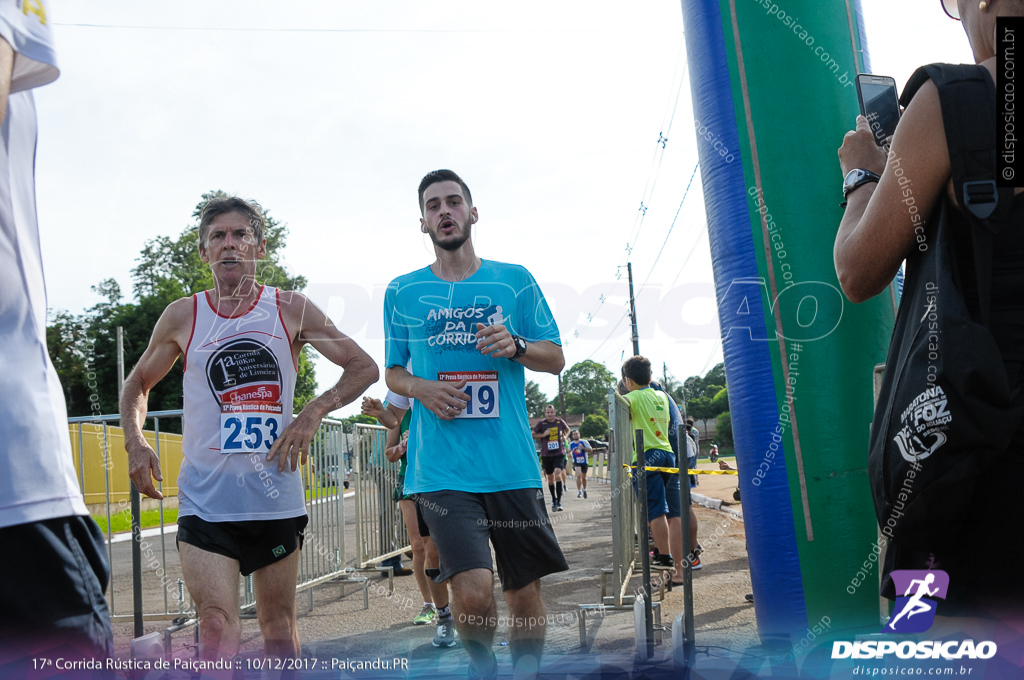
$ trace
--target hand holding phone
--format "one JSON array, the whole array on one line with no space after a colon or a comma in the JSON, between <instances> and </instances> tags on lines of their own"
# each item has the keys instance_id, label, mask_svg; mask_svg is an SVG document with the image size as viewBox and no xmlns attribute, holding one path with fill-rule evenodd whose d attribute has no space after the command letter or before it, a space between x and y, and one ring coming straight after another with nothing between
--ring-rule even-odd
<instances>
[{"instance_id":1,"label":"hand holding phone","mask_svg":"<svg viewBox=\"0 0 1024 680\"><path fill-rule=\"evenodd\" d=\"M880 146L886 146L895 132L900 116L900 111L895 82L891 77L868 74L858 74L855 80L861 114L866 117L876 143Z\"/></svg>"}]
</instances>

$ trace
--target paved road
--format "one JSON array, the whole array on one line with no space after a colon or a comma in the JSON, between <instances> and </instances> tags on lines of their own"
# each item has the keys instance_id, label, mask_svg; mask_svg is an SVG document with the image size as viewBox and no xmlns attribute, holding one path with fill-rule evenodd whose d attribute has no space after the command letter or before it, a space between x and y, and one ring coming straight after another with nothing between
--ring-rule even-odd
<instances>
[{"instance_id":1,"label":"paved road","mask_svg":"<svg viewBox=\"0 0 1024 680\"><path fill-rule=\"evenodd\" d=\"M579 605L600 603L600 569L610 566L611 534L610 490L608 484L592 480L588 499L576 499L574 490L564 501L565 511L550 516L571 570L545 578L542 585L549 618L544 666L556 675L569 668L582 669L602 664L616 668L626 662L632 669L635 644L634 620L631 610L587 616L587 642L580 644ZM325 660L404 658L415 677L465 677L466 654L460 645L447 651L432 647L433 626L412 626L411 619L420 609L421 599L412 577L395 578L395 593L389 593L386 580L371 572L368 580L369 610L363 610L363 595L358 585L325 584L312 590L313 609L308 611L310 592L298 594L300 636L305 655ZM760 653L752 607L743 597L750 589L742 521L734 514L697 507L705 568L694 574L695 623L697 645L720 647L735 653ZM146 604L163 609L159 567L171 582L170 606L176 611L177 555L170 535L165 556L160 558L158 539L145 539L160 564L146 570ZM114 544L115 598L118 611L131 611L130 542ZM354 504L352 498L344 500L347 563L354 563ZM661 602L663 623L670 624L683 607L682 589L675 589ZM243 650L256 654L262 647L256 622L243 621ZM668 669L672 637L666 633L658 643L654 669ZM506 626L499 625L495 649L504 673L509 667ZM133 627L127 622L115 624L117 655L126 654ZM173 652L178 655L191 654L192 629L174 634ZM720 477L718 494L730 500L735 481ZM495 590L499 603L499 618L508 614L496 582ZM637 576L629 583L629 592L636 592L642 583ZM165 623L149 623L146 632L163 630ZM714 484L705 484L697 490L712 492ZM315 553L308 542L305 553Z\"/></svg>"}]
</instances>

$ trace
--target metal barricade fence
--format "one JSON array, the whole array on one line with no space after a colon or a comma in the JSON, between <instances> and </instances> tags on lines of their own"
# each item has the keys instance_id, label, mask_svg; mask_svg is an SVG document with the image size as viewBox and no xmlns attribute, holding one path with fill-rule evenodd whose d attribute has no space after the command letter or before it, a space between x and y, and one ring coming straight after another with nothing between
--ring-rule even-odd
<instances>
[{"instance_id":1,"label":"metal barricade fence","mask_svg":"<svg viewBox=\"0 0 1024 680\"><path fill-rule=\"evenodd\" d=\"M634 446L634 436L628 403L613 390L609 390L609 417L610 425L608 471L611 488L612 540L612 589L615 606L623 606L629 581L636 566L637 550L635 540L637 533L637 515L632 481L625 466L631 463Z\"/></svg>"},{"instance_id":2,"label":"metal barricade fence","mask_svg":"<svg viewBox=\"0 0 1024 680\"><path fill-rule=\"evenodd\" d=\"M357 443L352 470L352 485L355 491L355 500L357 551L356 568L364 569L391 557L400 555L411 548L397 497L401 493L399 478L400 462L388 462L384 454L387 429L377 425L356 424Z\"/></svg>"},{"instance_id":3,"label":"metal barricade fence","mask_svg":"<svg viewBox=\"0 0 1024 680\"><path fill-rule=\"evenodd\" d=\"M134 619L133 594L140 589L144 621L167 620L194 616L194 607L184 585L173 534L177 531L171 512L176 506L176 481L181 454L181 435L161 433L161 422L181 419L183 411L150 412L146 418L153 423L153 430L144 433L159 459L164 480L156 485L166 499L144 499L145 506L154 506L158 513L158 525L141 531L138 541L141 550L142 578L139 584L133 583L131 559L132 534L112 532L118 516L130 520L128 465L122 429L112 424L120 421L117 414L68 418L73 451L82 491L94 515L105 515L107 549L111 572L107 601L113 621ZM305 531L297 588L299 592L341 576L348 572L345 541L344 489L345 469L356 440L355 436L343 433L341 421L324 419L310 446L308 463L299 470L303 476L309 522ZM244 610L254 604L251 581L240 579L240 605ZM96 478L102 474L102 486Z\"/></svg>"},{"instance_id":4,"label":"metal barricade fence","mask_svg":"<svg viewBox=\"0 0 1024 680\"><path fill-rule=\"evenodd\" d=\"M298 584L299 589L307 588L339 575L346 567L344 501L346 460L354 438L344 433L342 421L324 419L310 445L309 462L303 470L309 520L304 537Z\"/></svg>"},{"instance_id":5,"label":"metal barricade fence","mask_svg":"<svg viewBox=\"0 0 1024 680\"><path fill-rule=\"evenodd\" d=\"M324 418L310 445L306 464L300 468L305 492L308 523L304 531L303 547L300 553L299 573L296 588L297 592L308 591L310 596L308 609L312 611L312 588L343 575L346 571L344 495L345 467L355 442L355 436L343 432L343 423L337 420ZM256 605L251 575L244 580L240 603L243 611Z\"/></svg>"},{"instance_id":6,"label":"metal barricade fence","mask_svg":"<svg viewBox=\"0 0 1024 680\"><path fill-rule=\"evenodd\" d=\"M632 481L626 466L631 463L634 446L634 432L628 403L613 390L609 390L608 397L610 431L604 471L610 484L610 499L612 526L612 568L602 568L600 576L601 600L599 604L580 604L579 627L580 646L585 648L587 644L586 622L589 611L633 611L636 597L626 594L634 570L638 568L638 550L636 545L638 513ZM658 614L657 618L660 622L660 605L654 604Z\"/></svg>"},{"instance_id":7,"label":"metal barricade fence","mask_svg":"<svg viewBox=\"0 0 1024 680\"><path fill-rule=\"evenodd\" d=\"M587 473L589 479L601 480L605 482L610 482L610 474L609 470L610 460L610 447L595 448L591 458L592 462Z\"/></svg>"},{"instance_id":8,"label":"metal barricade fence","mask_svg":"<svg viewBox=\"0 0 1024 680\"><path fill-rule=\"evenodd\" d=\"M147 501L147 505L155 505L158 512L158 527L141 531L138 541L140 547L142 568L142 583L133 584L131 559L132 533L113 534L113 524L120 518L130 521L130 507L127 500L129 486L127 454L124 449L123 429L112 425L120 420L119 414L70 418L72 446L76 460L80 484L87 503L94 507L101 505L105 508L107 549L111 572L107 601L112 620L130 620L134 618L133 593L141 587L144 618L152 620L171 619L188 614L192 608L183 581L172 534L176 529L167 530L165 519L177 502L164 499ZM145 433L159 460L165 482L157 482L157 489L166 496L171 488L176 492L177 465L167 450L176 446L180 452L180 435L161 434L161 421L181 420L182 410L149 413L147 419L153 421L153 430ZM97 463L103 467L102 494L97 490L96 472ZM99 452L94 449L93 443L100 443Z\"/></svg>"}]
</instances>

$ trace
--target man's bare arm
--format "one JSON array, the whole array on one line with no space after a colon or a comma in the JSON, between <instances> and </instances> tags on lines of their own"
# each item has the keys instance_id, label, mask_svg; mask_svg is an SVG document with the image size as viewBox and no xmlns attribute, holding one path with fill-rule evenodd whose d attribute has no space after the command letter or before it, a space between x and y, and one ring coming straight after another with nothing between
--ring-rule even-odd
<instances>
[{"instance_id":1,"label":"man's bare arm","mask_svg":"<svg viewBox=\"0 0 1024 680\"><path fill-rule=\"evenodd\" d=\"M193 307L191 299L185 298L173 303L167 307L155 326L149 345L125 381L120 400L121 423L124 430L125 446L129 461L129 475L138 490L147 496L159 499L163 495L154 487L153 478L163 482L158 458L144 437L142 429L147 413L149 392L167 373L184 350L181 340L183 329L191 329Z\"/></svg>"},{"instance_id":2,"label":"man's bare arm","mask_svg":"<svg viewBox=\"0 0 1024 680\"><path fill-rule=\"evenodd\" d=\"M343 368L343 374L334 386L307 404L274 443L267 455L268 462L278 456L278 468L281 472L289 462L292 471L296 470L300 459L305 463L309 445L325 415L352 402L380 378L378 367L368 354L351 339L338 330L326 314L301 294L291 293L281 297L282 310L289 328L297 328L293 346L299 348L307 342L331 362Z\"/></svg>"},{"instance_id":3,"label":"man's bare arm","mask_svg":"<svg viewBox=\"0 0 1024 680\"><path fill-rule=\"evenodd\" d=\"M386 408L380 400L370 397L363 397L361 408L361 413L376 418L380 424L389 429L398 428L407 409L402 409L389 402Z\"/></svg>"},{"instance_id":4,"label":"man's bare arm","mask_svg":"<svg viewBox=\"0 0 1024 680\"><path fill-rule=\"evenodd\" d=\"M385 456L389 462L398 462L407 450L408 437L402 437L399 427L388 428L385 449Z\"/></svg>"}]
</instances>

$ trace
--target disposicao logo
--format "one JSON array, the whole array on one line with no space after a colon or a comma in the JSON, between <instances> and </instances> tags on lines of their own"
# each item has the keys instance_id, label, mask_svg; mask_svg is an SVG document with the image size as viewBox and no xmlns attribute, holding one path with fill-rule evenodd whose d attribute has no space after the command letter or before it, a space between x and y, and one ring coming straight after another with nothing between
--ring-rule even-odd
<instances>
[{"instance_id":1,"label":"disposicao logo","mask_svg":"<svg viewBox=\"0 0 1024 680\"><path fill-rule=\"evenodd\" d=\"M898 596L893 610L894 614L881 632L907 634L923 632L933 626L937 605L936 599L945 599L949 583L949 575L943 570L895 570L891 574L897 593L902 592L904 596Z\"/></svg>"},{"instance_id":2,"label":"disposicao logo","mask_svg":"<svg viewBox=\"0 0 1024 680\"><path fill-rule=\"evenodd\" d=\"M897 592L903 592L902 596L897 597L892 616L882 629L881 633L898 634L912 634L927 631L934 623L938 599L945 599L949 583L949 575L943 570L897 570L890 573ZM960 641L956 640L940 641L907 641L881 640L837 641L833 643L832 659L881 659L890 653L901 659L987 659L993 657L997 651L997 645L991 641L975 642L971 639Z\"/></svg>"}]
</instances>

